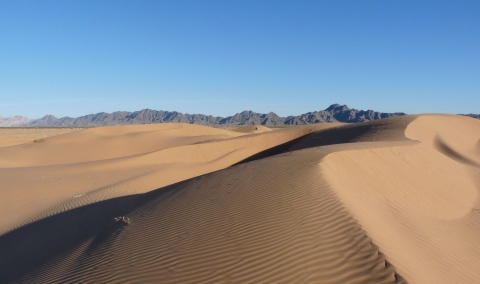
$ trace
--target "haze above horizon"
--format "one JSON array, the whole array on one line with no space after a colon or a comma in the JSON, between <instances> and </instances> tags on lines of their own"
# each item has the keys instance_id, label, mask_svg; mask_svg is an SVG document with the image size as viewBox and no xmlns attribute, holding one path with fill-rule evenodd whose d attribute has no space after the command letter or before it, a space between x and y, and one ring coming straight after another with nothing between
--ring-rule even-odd
<instances>
[{"instance_id":1,"label":"haze above horizon","mask_svg":"<svg viewBox=\"0 0 480 284\"><path fill-rule=\"evenodd\" d=\"M384 112L428 113L480 113L480 40L479 1L277 1L19 1L0 1L0 27L2 38L0 46L0 116L7 117L17 115L38 118L48 114L74 117L92 113L151 109L226 116L248 109L260 113L274 112L281 116L294 115L324 109L333 103L345 104L356 109L371 109Z\"/></svg>"}]
</instances>

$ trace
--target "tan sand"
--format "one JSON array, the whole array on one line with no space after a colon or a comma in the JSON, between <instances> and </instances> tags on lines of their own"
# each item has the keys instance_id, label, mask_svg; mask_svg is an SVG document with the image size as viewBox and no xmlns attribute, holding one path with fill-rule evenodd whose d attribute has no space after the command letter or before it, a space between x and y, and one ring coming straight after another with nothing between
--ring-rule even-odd
<instances>
[{"instance_id":1,"label":"tan sand","mask_svg":"<svg viewBox=\"0 0 480 284\"><path fill-rule=\"evenodd\" d=\"M390 262L396 266L398 272L411 283L476 283L480 277L480 216L479 212L480 160L474 146L480 137L480 121L460 116L446 116L432 115L419 117L406 127L405 133L407 137L421 142L394 145L390 143L376 146L372 143L363 145L362 149L351 150L347 146L337 152L328 155L320 165L320 169L349 211L359 222L373 240L387 256ZM444 151L438 141L447 146L452 151Z\"/></svg>"},{"instance_id":2,"label":"tan sand","mask_svg":"<svg viewBox=\"0 0 480 284\"><path fill-rule=\"evenodd\" d=\"M222 127L222 129L236 132L245 133L261 133L271 131L274 129L266 127L265 126L257 125L250 125L248 126L236 126Z\"/></svg>"},{"instance_id":3,"label":"tan sand","mask_svg":"<svg viewBox=\"0 0 480 284\"><path fill-rule=\"evenodd\" d=\"M25 144L12 147L0 148L0 179L2 183L1 197L4 205L0 207L0 214L12 216L0 220L0 232L8 230L51 215L83 205L115 197L146 192L197 176L218 170L232 165L262 151L305 135L316 129L335 126L328 124L269 132L261 136L257 134L250 135L197 125L179 124L160 124L154 125L120 126L96 128L44 139L40 142Z\"/></svg>"},{"instance_id":4,"label":"tan sand","mask_svg":"<svg viewBox=\"0 0 480 284\"><path fill-rule=\"evenodd\" d=\"M0 128L0 147L5 147L17 145L35 141L39 141L44 138L63 134L78 131L82 128Z\"/></svg>"},{"instance_id":5,"label":"tan sand","mask_svg":"<svg viewBox=\"0 0 480 284\"><path fill-rule=\"evenodd\" d=\"M233 131L196 125L172 124L103 127L47 138L42 141L0 149L0 215L9 217L0 219L0 279L7 283L350 283L473 283L480 278L479 264L480 208L478 198L480 183L480 122L470 118L444 115L398 117L360 124L322 124L269 131L262 128Z\"/></svg>"}]
</instances>

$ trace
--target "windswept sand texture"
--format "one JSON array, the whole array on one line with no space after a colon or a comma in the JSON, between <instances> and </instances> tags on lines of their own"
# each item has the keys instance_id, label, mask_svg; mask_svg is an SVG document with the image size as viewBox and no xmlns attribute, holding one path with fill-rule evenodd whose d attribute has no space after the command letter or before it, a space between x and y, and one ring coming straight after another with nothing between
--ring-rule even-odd
<instances>
[{"instance_id":1,"label":"windswept sand texture","mask_svg":"<svg viewBox=\"0 0 480 284\"><path fill-rule=\"evenodd\" d=\"M423 115L398 117L358 124L321 124L275 130L262 127L248 127L230 130L185 124L132 125L88 129L11 147L0 148L0 269L0 279L6 283L405 283L474 283L480 278L480 200L480 121L466 117L443 115Z\"/></svg>"}]
</instances>

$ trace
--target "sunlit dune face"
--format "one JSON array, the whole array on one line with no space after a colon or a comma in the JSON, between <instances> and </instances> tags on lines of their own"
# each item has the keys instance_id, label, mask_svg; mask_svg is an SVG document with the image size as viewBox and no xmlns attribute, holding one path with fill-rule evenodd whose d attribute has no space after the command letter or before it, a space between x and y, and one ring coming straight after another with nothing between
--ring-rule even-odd
<instances>
[{"instance_id":1,"label":"sunlit dune face","mask_svg":"<svg viewBox=\"0 0 480 284\"><path fill-rule=\"evenodd\" d=\"M480 127L480 120L467 117L459 116L454 117L445 115L439 115L431 116L428 115L417 118L414 122L409 125L405 131L405 136L413 140L417 140L431 145L436 149L446 155L450 152L454 152L458 155L480 163L480 133L478 130ZM445 152L445 146L451 150Z\"/></svg>"},{"instance_id":2,"label":"sunlit dune face","mask_svg":"<svg viewBox=\"0 0 480 284\"><path fill-rule=\"evenodd\" d=\"M422 145L406 146L348 151L344 151L331 154L325 158L322 166L329 178L335 181L342 195L361 194L371 198L390 202L428 216L443 219L452 219L461 217L469 213L477 196L477 190L469 173L464 166L433 149Z\"/></svg>"},{"instance_id":3,"label":"sunlit dune face","mask_svg":"<svg viewBox=\"0 0 480 284\"><path fill-rule=\"evenodd\" d=\"M476 283L478 278L479 257L480 247L478 243L479 230L480 156L479 146L480 130L480 121L467 117L448 115L426 115L418 117L405 127L405 136L412 140L392 143L366 143L362 145L346 145L339 151L331 151L320 163L320 170L339 198L395 266L398 272L411 283Z\"/></svg>"}]
</instances>

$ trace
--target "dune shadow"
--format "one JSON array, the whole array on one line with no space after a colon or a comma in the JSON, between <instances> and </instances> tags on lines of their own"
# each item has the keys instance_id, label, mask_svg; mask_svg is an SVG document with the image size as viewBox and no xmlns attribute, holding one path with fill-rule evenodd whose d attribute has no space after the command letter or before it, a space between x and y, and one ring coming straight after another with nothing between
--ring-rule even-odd
<instances>
[{"instance_id":1,"label":"dune shadow","mask_svg":"<svg viewBox=\"0 0 480 284\"><path fill-rule=\"evenodd\" d=\"M375 126L371 124L357 124L353 125L349 125L336 127L318 131L314 132L303 137L296 143L289 148L290 151L300 150L315 147L356 142L360 138L368 134Z\"/></svg>"},{"instance_id":2,"label":"dune shadow","mask_svg":"<svg viewBox=\"0 0 480 284\"><path fill-rule=\"evenodd\" d=\"M364 123L352 124L330 128L307 134L293 140L258 153L243 160L234 165L237 165L253 161L288 152L310 148L338 144L351 143L361 141L373 141L375 136L384 129L387 124L383 122L373 121Z\"/></svg>"},{"instance_id":3,"label":"dune shadow","mask_svg":"<svg viewBox=\"0 0 480 284\"><path fill-rule=\"evenodd\" d=\"M257 160L267 158L271 156L277 155L291 151L290 148L297 143L303 139L304 137L310 135L308 134L307 134L300 137L287 142L268 149L260 152L249 157L236 163L232 166L238 165Z\"/></svg>"},{"instance_id":4,"label":"dune shadow","mask_svg":"<svg viewBox=\"0 0 480 284\"><path fill-rule=\"evenodd\" d=\"M434 139L434 144L436 149L443 154L452 159L458 162L471 166L475 167L480 168L480 163L477 162L463 155L445 143L445 141L438 135L436 135Z\"/></svg>"},{"instance_id":5,"label":"dune shadow","mask_svg":"<svg viewBox=\"0 0 480 284\"><path fill-rule=\"evenodd\" d=\"M31 223L0 236L0 282L4 283L17 282L23 277L44 267L55 264L64 255L72 252L87 241L91 242L82 253L87 255L110 239L118 237L122 230L129 228L128 224L116 221L115 218L121 216L128 216L140 207L160 198L164 195L179 188L184 184L192 180L191 179L143 194L119 197L90 204L63 212Z\"/></svg>"}]
</instances>

